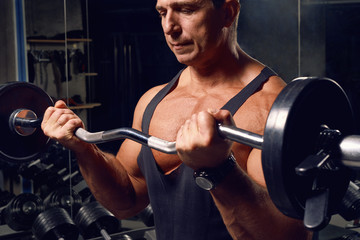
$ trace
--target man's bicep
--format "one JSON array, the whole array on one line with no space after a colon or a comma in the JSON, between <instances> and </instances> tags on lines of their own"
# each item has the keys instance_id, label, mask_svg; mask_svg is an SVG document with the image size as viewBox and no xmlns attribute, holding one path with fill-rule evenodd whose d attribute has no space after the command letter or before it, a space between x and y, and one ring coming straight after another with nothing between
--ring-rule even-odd
<instances>
[{"instance_id":1,"label":"man's bicep","mask_svg":"<svg viewBox=\"0 0 360 240\"><path fill-rule=\"evenodd\" d=\"M120 162L127 172L130 179L132 183L138 201L142 202L142 205L146 206L148 203L147 192L147 188L145 179L137 163L137 159L140 153L141 148L141 144L128 139L126 139L121 146L119 151L116 156L116 157Z\"/></svg>"}]
</instances>

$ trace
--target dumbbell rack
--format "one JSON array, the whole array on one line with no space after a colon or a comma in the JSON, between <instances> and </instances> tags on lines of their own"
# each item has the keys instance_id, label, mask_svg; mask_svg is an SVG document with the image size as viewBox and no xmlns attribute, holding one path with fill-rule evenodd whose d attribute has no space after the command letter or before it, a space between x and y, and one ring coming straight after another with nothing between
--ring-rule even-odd
<instances>
[{"instance_id":1,"label":"dumbbell rack","mask_svg":"<svg viewBox=\"0 0 360 240\"><path fill-rule=\"evenodd\" d=\"M85 206L85 204L95 200L90 191L86 183L80 174L73 175L78 170L76 164L72 167L70 175L67 167L68 161L59 161L51 159L59 154L62 150L56 149L54 154L45 154L42 158L15 167L18 171L18 175L31 180L33 184L33 192L43 200L46 205L51 205L51 207L62 207L64 210L66 206L61 205L63 191L60 190L65 187L70 189L68 180L72 177L72 187L71 202ZM141 219L140 215L131 219L119 221L119 226L117 230L111 234L111 239L135 240L142 239L155 240L154 227L145 225L150 221ZM0 239L9 240L33 240L34 236L31 229L25 229L15 230L4 221L2 212L16 196L14 194L6 198L9 200L5 206L5 200L0 203ZM75 211L72 207L72 219L74 220L76 214L80 207ZM96 237L92 236L86 239L105 239L102 237ZM5 196L5 191L0 191L0 197ZM83 236L79 235L78 240L84 240ZM57 202L49 204L48 201L57 201ZM51 176L51 181L46 179ZM63 165L59 165L58 162L62 162ZM70 199L67 195L65 199ZM77 198L81 197L81 201ZM46 185L51 183L51 186ZM79 194L74 195L75 192ZM146 233L147 238L144 237Z\"/></svg>"},{"instance_id":2,"label":"dumbbell rack","mask_svg":"<svg viewBox=\"0 0 360 240\"><path fill-rule=\"evenodd\" d=\"M154 227L147 227L143 225L138 221L134 220L123 220L121 225L125 224L129 228L133 228L133 230L128 230L113 234L111 234L112 239L116 240L125 238L123 236L129 236L133 240L141 239L152 240L156 240L155 231ZM23 231L19 232L13 230L6 225L0 225L0 239L5 240L28 240L32 239L32 235L31 231ZM102 236L89 239L90 240L103 240ZM83 240L82 236L79 236L79 240Z\"/></svg>"}]
</instances>

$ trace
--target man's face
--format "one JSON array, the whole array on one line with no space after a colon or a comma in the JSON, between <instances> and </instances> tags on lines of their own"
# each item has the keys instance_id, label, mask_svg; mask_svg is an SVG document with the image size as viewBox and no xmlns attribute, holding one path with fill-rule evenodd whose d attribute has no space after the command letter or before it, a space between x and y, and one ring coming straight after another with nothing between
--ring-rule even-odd
<instances>
[{"instance_id":1,"label":"man's face","mask_svg":"<svg viewBox=\"0 0 360 240\"><path fill-rule=\"evenodd\" d=\"M208 62L215 56L217 48L220 42L221 31L222 27L221 22L221 10L214 8L211 0L158 0L157 3L156 8L159 13L161 18L161 22L165 37L168 45L175 55L180 63L188 65L201 64Z\"/></svg>"}]
</instances>

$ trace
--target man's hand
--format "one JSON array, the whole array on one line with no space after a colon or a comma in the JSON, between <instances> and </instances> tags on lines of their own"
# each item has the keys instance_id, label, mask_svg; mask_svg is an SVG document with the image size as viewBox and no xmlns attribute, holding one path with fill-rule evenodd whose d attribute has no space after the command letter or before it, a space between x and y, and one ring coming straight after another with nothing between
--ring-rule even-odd
<instances>
[{"instance_id":1,"label":"man's hand","mask_svg":"<svg viewBox=\"0 0 360 240\"><path fill-rule=\"evenodd\" d=\"M41 127L45 135L57 141L65 147L71 150L76 151L81 151L86 143L78 139L74 134L75 130L78 128L84 128L84 125L81 119L72 111L66 106L65 102L60 100L56 102L54 107L50 107L45 111Z\"/></svg>"},{"instance_id":2,"label":"man's hand","mask_svg":"<svg viewBox=\"0 0 360 240\"><path fill-rule=\"evenodd\" d=\"M234 122L229 111L225 110L212 110L204 111L192 115L191 119L187 120L178 132L176 142L176 147L180 158L186 165L196 170L202 168L210 168L219 166L225 161L230 154L233 142L223 138L218 134L217 125L220 123L224 125L234 125Z\"/></svg>"}]
</instances>

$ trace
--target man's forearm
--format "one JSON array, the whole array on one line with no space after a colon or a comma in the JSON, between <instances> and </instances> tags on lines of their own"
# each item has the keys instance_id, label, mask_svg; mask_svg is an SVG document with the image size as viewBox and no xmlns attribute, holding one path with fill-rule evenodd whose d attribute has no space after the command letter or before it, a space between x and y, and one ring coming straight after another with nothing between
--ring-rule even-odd
<instances>
[{"instance_id":1,"label":"man's forearm","mask_svg":"<svg viewBox=\"0 0 360 240\"><path fill-rule=\"evenodd\" d=\"M282 214L275 206L271 200L265 188L255 183L238 165L224 180L218 187L211 191L214 200L233 239L250 240L256 240L269 239L269 235L273 240L306 240L311 239L311 235L304 227L301 221L289 218Z\"/></svg>"},{"instance_id":2,"label":"man's forearm","mask_svg":"<svg viewBox=\"0 0 360 240\"><path fill-rule=\"evenodd\" d=\"M95 198L110 211L119 218L125 218L133 214L128 211L133 208L136 201L136 195L128 175L124 168L116 158L111 154L102 152L96 145L89 145L88 150L81 153L76 153L76 155L81 173L88 185Z\"/></svg>"}]
</instances>

